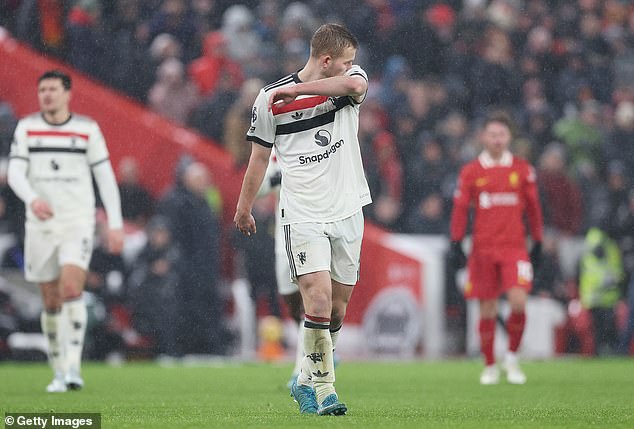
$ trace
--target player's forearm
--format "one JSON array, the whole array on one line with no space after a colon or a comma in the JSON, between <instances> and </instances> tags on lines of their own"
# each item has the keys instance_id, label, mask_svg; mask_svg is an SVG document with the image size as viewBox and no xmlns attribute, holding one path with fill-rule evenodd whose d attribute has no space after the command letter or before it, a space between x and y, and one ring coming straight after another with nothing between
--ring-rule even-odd
<instances>
[{"instance_id":1,"label":"player's forearm","mask_svg":"<svg viewBox=\"0 0 634 429\"><path fill-rule=\"evenodd\" d=\"M312 95L335 96L345 96L358 97L364 95L367 89L367 81L361 76L353 75L355 76L337 76L298 84L293 87L297 90L297 95Z\"/></svg>"},{"instance_id":2,"label":"player's forearm","mask_svg":"<svg viewBox=\"0 0 634 429\"><path fill-rule=\"evenodd\" d=\"M268 156L265 158L252 154L244 178L236 210L239 213L250 213L254 202L264 179L268 164ZM258 150L255 143L253 147L254 152Z\"/></svg>"},{"instance_id":3,"label":"player's forearm","mask_svg":"<svg viewBox=\"0 0 634 429\"><path fill-rule=\"evenodd\" d=\"M466 229L468 220L468 207L460 204L454 203L454 208L451 216L450 225L450 240L455 242L456 241L461 241L464 237L466 233Z\"/></svg>"},{"instance_id":4,"label":"player's forearm","mask_svg":"<svg viewBox=\"0 0 634 429\"><path fill-rule=\"evenodd\" d=\"M27 174L28 162L22 159L10 160L7 175L7 180L9 185L15 194L24 202L27 207L30 206L31 202L39 196L37 194L28 181Z\"/></svg>"},{"instance_id":5,"label":"player's forearm","mask_svg":"<svg viewBox=\"0 0 634 429\"><path fill-rule=\"evenodd\" d=\"M93 167L93 174L95 178L103 204L107 214L109 229L119 229L123 228L123 223L119 190L117 184L110 162L104 162Z\"/></svg>"}]
</instances>

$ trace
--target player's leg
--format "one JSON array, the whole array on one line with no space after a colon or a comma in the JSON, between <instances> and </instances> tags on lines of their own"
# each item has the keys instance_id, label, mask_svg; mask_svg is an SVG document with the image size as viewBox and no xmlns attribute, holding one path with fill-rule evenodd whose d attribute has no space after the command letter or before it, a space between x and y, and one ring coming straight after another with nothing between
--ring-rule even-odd
<instances>
[{"instance_id":1,"label":"player's leg","mask_svg":"<svg viewBox=\"0 0 634 429\"><path fill-rule=\"evenodd\" d=\"M499 370L496 364L494 350L497 310L497 277L495 261L491 254L474 250L469 257L468 264L468 279L465 288L465 298L474 298L479 300L479 318L478 329L481 353L484 359L485 367L480 377L480 383L484 385L497 384L499 380Z\"/></svg>"},{"instance_id":2,"label":"player's leg","mask_svg":"<svg viewBox=\"0 0 634 429\"><path fill-rule=\"evenodd\" d=\"M331 306L331 288L329 268L330 264L330 244L321 224L303 223L283 226L287 255L292 278L299 286L305 311L303 330L303 346L305 354L297 381L291 388L291 393L300 406L300 412L313 414L317 412L317 396L325 397L330 391L334 392L334 370L329 370L332 366L332 345L329 333Z\"/></svg>"},{"instance_id":3,"label":"player's leg","mask_svg":"<svg viewBox=\"0 0 634 429\"><path fill-rule=\"evenodd\" d=\"M47 340L47 351L48 359L54 373L53 381L47 387L47 392L63 392L67 390L64 380L66 370L65 363L64 335L62 315L63 294L58 282L59 270L57 263L57 237L49 230L34 228L27 223L25 230L25 246L24 250L25 268L25 277L27 281L38 283L43 301L43 308L40 319L42 332Z\"/></svg>"},{"instance_id":4,"label":"player's leg","mask_svg":"<svg viewBox=\"0 0 634 429\"><path fill-rule=\"evenodd\" d=\"M81 377L81 357L84 343L87 321L87 312L85 303L82 295L86 278L86 271L80 267L71 264L62 266L61 274L59 281L64 294L63 317L67 334L65 338L67 367L66 380L67 388L74 390L82 389L84 383Z\"/></svg>"},{"instance_id":5,"label":"player's leg","mask_svg":"<svg viewBox=\"0 0 634 429\"><path fill-rule=\"evenodd\" d=\"M502 270L503 282L505 286L507 298L511 311L506 323L506 327L509 339L508 350L505 357L504 368L507 374L507 382L514 384L524 384L526 381L526 377L519 367L518 351L520 346L526 323L526 315L525 311L528 294L531 288L533 275L532 274L532 267L524 251L519 251L519 255L513 258L507 263L504 264Z\"/></svg>"},{"instance_id":6,"label":"player's leg","mask_svg":"<svg viewBox=\"0 0 634 429\"><path fill-rule=\"evenodd\" d=\"M67 334L65 340L67 366L66 383L69 388L74 390L82 388L84 383L81 377L81 359L87 322L87 312L83 294L88 269L93 249L94 224L87 223L83 225L68 226L62 236L64 240L60 246L59 257L59 264L62 268L59 281L63 292L64 303L63 310L63 322L66 326Z\"/></svg>"},{"instance_id":7,"label":"player's leg","mask_svg":"<svg viewBox=\"0 0 634 429\"><path fill-rule=\"evenodd\" d=\"M478 329L480 340L480 347L485 363L485 367L480 377L480 384L486 385L497 384L499 381L499 370L496 364L494 348L497 310L497 299L483 299L479 300L480 317Z\"/></svg>"},{"instance_id":8,"label":"player's leg","mask_svg":"<svg viewBox=\"0 0 634 429\"><path fill-rule=\"evenodd\" d=\"M54 372L54 377L51 383L47 387L47 392L64 392L67 390L65 382L66 367L65 362L64 335L62 319L62 306L63 302L62 293L57 280L47 282L43 282L39 284L43 300L44 307L40 319L42 331L48 342L48 360Z\"/></svg>"},{"instance_id":9,"label":"player's leg","mask_svg":"<svg viewBox=\"0 0 634 429\"><path fill-rule=\"evenodd\" d=\"M354 287L359 277L359 264L364 225L363 213L360 211L346 219L328 224L327 229L332 251L331 265L332 307L329 332L331 337L333 358L339 335L341 331L347 308ZM333 392L322 400L318 395L318 402L320 403L319 414L324 415L344 415L348 409L343 403L339 402L337 394ZM334 372L334 359L332 369Z\"/></svg>"}]
</instances>

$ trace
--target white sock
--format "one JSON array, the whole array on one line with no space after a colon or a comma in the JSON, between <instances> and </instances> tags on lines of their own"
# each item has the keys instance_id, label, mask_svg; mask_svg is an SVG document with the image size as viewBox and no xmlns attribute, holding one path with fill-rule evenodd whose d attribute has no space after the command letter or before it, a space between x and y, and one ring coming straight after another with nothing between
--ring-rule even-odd
<instances>
[{"instance_id":1,"label":"white sock","mask_svg":"<svg viewBox=\"0 0 634 429\"><path fill-rule=\"evenodd\" d=\"M333 347L333 353L335 352L337 340L342 327L342 325L340 325L340 326L333 331L334 330L329 330Z\"/></svg>"},{"instance_id":2,"label":"white sock","mask_svg":"<svg viewBox=\"0 0 634 429\"><path fill-rule=\"evenodd\" d=\"M61 310L55 311L43 311L40 318L42 331L47 339L48 345L48 359L56 377L63 377L66 371L65 364L64 348L63 348L62 317Z\"/></svg>"},{"instance_id":3,"label":"white sock","mask_svg":"<svg viewBox=\"0 0 634 429\"><path fill-rule=\"evenodd\" d=\"M87 321L87 312L83 296L64 303L63 308L64 317L67 328L66 343L66 359L68 367L68 371L79 376L81 369L81 360Z\"/></svg>"},{"instance_id":4,"label":"white sock","mask_svg":"<svg viewBox=\"0 0 634 429\"><path fill-rule=\"evenodd\" d=\"M295 365L293 369L292 375L294 376L300 374L303 358L305 357L304 348L304 333L303 328L304 322L302 319L299 323L297 339L296 350L296 354Z\"/></svg>"},{"instance_id":5,"label":"white sock","mask_svg":"<svg viewBox=\"0 0 634 429\"><path fill-rule=\"evenodd\" d=\"M303 360L302 369L302 373L308 370L314 386L318 403L320 403L329 395L335 392L334 384L335 380L335 375L332 348L332 342L329 330L329 319L306 316L306 320L304 326L304 348L306 355Z\"/></svg>"}]
</instances>

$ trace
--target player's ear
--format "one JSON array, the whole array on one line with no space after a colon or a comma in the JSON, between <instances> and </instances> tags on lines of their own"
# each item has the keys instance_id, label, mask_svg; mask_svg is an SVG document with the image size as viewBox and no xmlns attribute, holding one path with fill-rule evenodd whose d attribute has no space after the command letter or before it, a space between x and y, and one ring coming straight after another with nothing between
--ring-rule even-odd
<instances>
[{"instance_id":1,"label":"player's ear","mask_svg":"<svg viewBox=\"0 0 634 429\"><path fill-rule=\"evenodd\" d=\"M327 69L331 64L333 60L331 56L329 55L324 55L320 58L321 60L320 62L322 70L323 69Z\"/></svg>"}]
</instances>

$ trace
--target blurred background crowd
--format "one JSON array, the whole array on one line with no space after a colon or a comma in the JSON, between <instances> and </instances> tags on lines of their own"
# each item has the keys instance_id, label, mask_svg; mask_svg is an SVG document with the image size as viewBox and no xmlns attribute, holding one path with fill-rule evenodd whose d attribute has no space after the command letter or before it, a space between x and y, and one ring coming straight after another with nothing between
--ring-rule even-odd
<instances>
[{"instance_id":1,"label":"blurred background crowd","mask_svg":"<svg viewBox=\"0 0 634 429\"><path fill-rule=\"evenodd\" d=\"M361 41L356 61L370 74L370 91L361 111L359 137L374 203L367 208L366 218L391 231L410 234L447 234L452 194L459 167L479 153L478 134L482 118L494 108L509 111L518 125L512 151L535 164L545 218L545 259L537 274L534 294L551 297L568 306L578 302L589 317L574 321L571 332L582 332L594 324L597 338L581 334L567 342L567 351L593 353L629 350L634 320L627 313L628 286L634 270L634 7L628 0L361 0L357 1L217 0L10 0L0 3L0 27L46 55L55 56L106 85L125 94L175 122L196 130L232 154L236 169L245 168L251 148L245 141L252 103L262 85L301 68L309 53L310 36L322 22L343 22ZM135 250L117 259L96 248L89 288L100 294L111 318L93 351L97 357L119 346L149 340L157 352L174 355L190 352L225 353L231 338L230 329L214 329L228 309L222 289L220 232L231 234L218 215L222 200L203 166L185 158L178 168L174 186L166 195L152 196L140 186L132 158L117 167L125 216L141 237ZM7 237L2 265L20 267L21 205L4 182L0 186L0 231ZM263 262L249 263L263 253L236 237L233 245L242 256L242 268L269 305L263 312L280 315L282 311L275 296L275 280ZM6 157L16 119L0 95L0 140ZM273 207L264 202L257 207L263 226L256 246L272 246ZM448 311L463 306L453 283L447 293ZM579 245L569 255L560 244L571 239ZM175 284L199 284L204 277L206 288L174 288ZM209 327L198 336L188 323ZM629 308L634 308L634 292L629 287ZM179 282L169 276L199 276ZM213 321L201 316L212 307ZM159 311L154 300L170 303ZM161 294L147 293L160 285Z\"/></svg>"}]
</instances>

